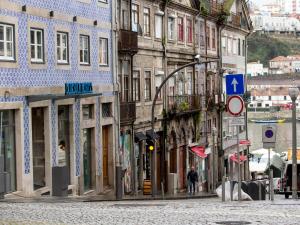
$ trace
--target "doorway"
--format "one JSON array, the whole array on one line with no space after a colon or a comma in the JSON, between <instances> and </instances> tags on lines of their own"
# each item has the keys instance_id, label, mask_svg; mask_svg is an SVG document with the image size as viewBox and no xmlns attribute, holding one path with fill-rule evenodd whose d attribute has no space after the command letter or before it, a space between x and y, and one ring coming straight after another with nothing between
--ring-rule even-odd
<instances>
[{"instance_id":1,"label":"doorway","mask_svg":"<svg viewBox=\"0 0 300 225\"><path fill-rule=\"evenodd\" d=\"M92 189L92 129L90 128L86 128L88 129L83 129L83 155L84 173L84 191L87 191Z\"/></svg>"},{"instance_id":2,"label":"doorway","mask_svg":"<svg viewBox=\"0 0 300 225\"><path fill-rule=\"evenodd\" d=\"M45 140L44 129L45 131L44 122L44 108L38 107L40 108L32 108L32 140L33 162L33 182L34 190L41 188L46 186L45 169Z\"/></svg>"},{"instance_id":3,"label":"doorway","mask_svg":"<svg viewBox=\"0 0 300 225\"><path fill-rule=\"evenodd\" d=\"M103 156L102 160L103 172L103 186L109 186L109 182L108 167L108 163L109 145L109 126L103 126L102 131L102 144Z\"/></svg>"},{"instance_id":4,"label":"doorway","mask_svg":"<svg viewBox=\"0 0 300 225\"><path fill-rule=\"evenodd\" d=\"M186 147L185 145L180 147L179 156L179 187L180 189L184 189L186 184Z\"/></svg>"},{"instance_id":5,"label":"doorway","mask_svg":"<svg viewBox=\"0 0 300 225\"><path fill-rule=\"evenodd\" d=\"M67 105L60 105L62 106L58 106L58 145L63 144L65 147L66 161L66 165L68 169L68 176L66 179L68 180L68 184L70 184L71 171L70 160L70 114L69 106Z\"/></svg>"},{"instance_id":6,"label":"doorway","mask_svg":"<svg viewBox=\"0 0 300 225\"><path fill-rule=\"evenodd\" d=\"M9 177L8 184L8 188L7 192L12 192L16 191L16 156L15 135L15 111L13 110L0 110L0 156L4 156L4 172L8 173Z\"/></svg>"}]
</instances>

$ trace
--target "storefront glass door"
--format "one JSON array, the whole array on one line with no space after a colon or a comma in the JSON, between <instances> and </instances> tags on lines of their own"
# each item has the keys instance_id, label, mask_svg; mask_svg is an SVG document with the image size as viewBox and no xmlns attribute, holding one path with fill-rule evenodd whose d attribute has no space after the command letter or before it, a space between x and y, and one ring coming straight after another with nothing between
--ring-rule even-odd
<instances>
[{"instance_id":1,"label":"storefront glass door","mask_svg":"<svg viewBox=\"0 0 300 225\"><path fill-rule=\"evenodd\" d=\"M9 188L8 192L11 192L16 191L16 159L15 138L15 127L14 114L14 110L0 110L0 155L4 157L4 172L6 172L9 174L9 178L8 183L9 181Z\"/></svg>"},{"instance_id":2,"label":"storefront glass door","mask_svg":"<svg viewBox=\"0 0 300 225\"><path fill-rule=\"evenodd\" d=\"M64 146L64 148L66 159L66 165L69 171L68 176L66 179L68 180L68 184L70 184L70 139L70 123L69 116L70 118L69 111L69 106L58 106L58 142L59 146Z\"/></svg>"},{"instance_id":3,"label":"storefront glass door","mask_svg":"<svg viewBox=\"0 0 300 225\"><path fill-rule=\"evenodd\" d=\"M34 190L44 187L45 187L46 183L45 176L45 146L44 125L44 109L42 108L32 108L32 137L33 159L33 178Z\"/></svg>"},{"instance_id":4,"label":"storefront glass door","mask_svg":"<svg viewBox=\"0 0 300 225\"><path fill-rule=\"evenodd\" d=\"M91 148L92 148L91 143L91 137L92 129L88 128L90 129L83 129L83 155L84 173L84 191L87 191L91 189L92 187L92 167L91 169L92 164L91 157L92 159Z\"/></svg>"}]
</instances>

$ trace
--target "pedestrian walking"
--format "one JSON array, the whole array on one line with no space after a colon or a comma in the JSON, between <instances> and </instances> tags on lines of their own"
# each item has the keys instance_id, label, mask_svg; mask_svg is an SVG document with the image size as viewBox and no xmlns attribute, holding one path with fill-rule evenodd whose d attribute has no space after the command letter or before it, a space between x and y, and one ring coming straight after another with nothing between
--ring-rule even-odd
<instances>
[{"instance_id":1,"label":"pedestrian walking","mask_svg":"<svg viewBox=\"0 0 300 225\"><path fill-rule=\"evenodd\" d=\"M190 194L194 194L195 192L196 182L198 182L198 175L197 170L196 172L194 166L192 166L190 171L188 172L187 179L188 180L189 192Z\"/></svg>"}]
</instances>

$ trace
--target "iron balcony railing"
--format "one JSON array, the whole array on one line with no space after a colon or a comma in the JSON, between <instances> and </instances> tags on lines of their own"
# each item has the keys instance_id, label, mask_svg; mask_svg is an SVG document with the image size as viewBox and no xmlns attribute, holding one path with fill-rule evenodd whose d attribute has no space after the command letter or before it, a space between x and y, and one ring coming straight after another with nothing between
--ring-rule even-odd
<instances>
[{"instance_id":1,"label":"iron balcony railing","mask_svg":"<svg viewBox=\"0 0 300 225\"><path fill-rule=\"evenodd\" d=\"M199 110L202 108L202 96L200 95L177 95L173 96L168 96L168 108L170 111L181 112L185 112Z\"/></svg>"},{"instance_id":2,"label":"iron balcony railing","mask_svg":"<svg viewBox=\"0 0 300 225\"><path fill-rule=\"evenodd\" d=\"M134 102L121 102L120 105L120 122L122 123L126 123L135 121L136 117L136 103Z\"/></svg>"},{"instance_id":3,"label":"iron balcony railing","mask_svg":"<svg viewBox=\"0 0 300 225\"><path fill-rule=\"evenodd\" d=\"M118 50L121 52L127 52L134 53L134 54L138 52L138 33L133 31L127 30L125 30L121 29L119 33Z\"/></svg>"}]
</instances>

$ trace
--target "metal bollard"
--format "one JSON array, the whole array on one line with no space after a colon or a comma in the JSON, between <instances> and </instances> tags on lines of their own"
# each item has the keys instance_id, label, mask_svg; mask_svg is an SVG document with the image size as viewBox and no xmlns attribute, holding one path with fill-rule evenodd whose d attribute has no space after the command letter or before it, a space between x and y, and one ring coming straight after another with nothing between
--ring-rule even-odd
<instances>
[{"instance_id":1,"label":"metal bollard","mask_svg":"<svg viewBox=\"0 0 300 225\"><path fill-rule=\"evenodd\" d=\"M222 178L222 202L225 202L225 179L226 179L224 175Z\"/></svg>"},{"instance_id":2,"label":"metal bollard","mask_svg":"<svg viewBox=\"0 0 300 225\"><path fill-rule=\"evenodd\" d=\"M270 198L271 201L274 201L274 190L273 175L273 171L271 168L270 173L270 179L269 184Z\"/></svg>"},{"instance_id":3,"label":"metal bollard","mask_svg":"<svg viewBox=\"0 0 300 225\"><path fill-rule=\"evenodd\" d=\"M162 181L161 183L162 197L163 200L165 200L164 186L164 183Z\"/></svg>"},{"instance_id":4,"label":"metal bollard","mask_svg":"<svg viewBox=\"0 0 300 225\"><path fill-rule=\"evenodd\" d=\"M233 200L233 189L234 187L233 186L234 182L232 181L230 181L230 198L232 202Z\"/></svg>"},{"instance_id":5,"label":"metal bollard","mask_svg":"<svg viewBox=\"0 0 300 225\"><path fill-rule=\"evenodd\" d=\"M258 181L258 190L259 194L258 192L259 196L259 200L262 200L262 190L261 183L262 182Z\"/></svg>"}]
</instances>

